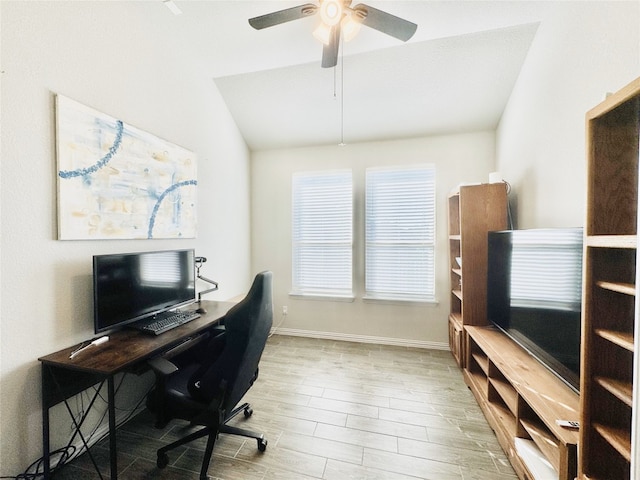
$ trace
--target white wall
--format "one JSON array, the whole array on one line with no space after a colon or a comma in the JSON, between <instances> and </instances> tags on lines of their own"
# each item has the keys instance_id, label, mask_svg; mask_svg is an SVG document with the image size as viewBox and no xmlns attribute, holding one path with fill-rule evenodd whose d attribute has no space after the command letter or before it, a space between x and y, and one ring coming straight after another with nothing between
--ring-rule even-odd
<instances>
[{"instance_id":1,"label":"white wall","mask_svg":"<svg viewBox=\"0 0 640 480\"><path fill-rule=\"evenodd\" d=\"M174 17L159 2L1 2L1 27L2 83L0 275L0 334L0 475L17 475L41 455L40 365L37 358L92 337L91 255L103 253L192 247L210 259L203 273L220 281L221 291L207 298L227 298L246 291L251 280L249 242L249 153L209 75L202 72L188 52L171 42ZM89 241L57 241L54 93L60 93L191 150L198 154L198 208L199 220L198 239L186 240Z\"/></svg>"},{"instance_id":2,"label":"white wall","mask_svg":"<svg viewBox=\"0 0 640 480\"><path fill-rule=\"evenodd\" d=\"M512 185L517 202L518 227L522 228L584 226L586 192L585 113L604 99L605 93L616 91L640 75L640 1L606 2L548 2L538 5L542 21L497 131L497 168Z\"/></svg>"},{"instance_id":3,"label":"white wall","mask_svg":"<svg viewBox=\"0 0 640 480\"><path fill-rule=\"evenodd\" d=\"M449 281L446 198L449 192L461 182L487 182L494 165L494 132L479 132L466 134L404 140L355 144L344 147L334 146L253 152L251 159L252 199L252 264L255 270L269 269L274 272L274 307L278 315L286 304L289 312L281 328L311 335L367 341L374 337L377 341L444 348L447 342L447 320L449 308ZM363 201L364 169L371 166L404 165L431 162L436 165L437 193L436 295L440 303L433 306L423 306L363 301ZM352 167L355 186L354 239L355 301L351 303L331 301L305 300L288 296L291 286L291 177L294 172L332 169Z\"/></svg>"}]
</instances>

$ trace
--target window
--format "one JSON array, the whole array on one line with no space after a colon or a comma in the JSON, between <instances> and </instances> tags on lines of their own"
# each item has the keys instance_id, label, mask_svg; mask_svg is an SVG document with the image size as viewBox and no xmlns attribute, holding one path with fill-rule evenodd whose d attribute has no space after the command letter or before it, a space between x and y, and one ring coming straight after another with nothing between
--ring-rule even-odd
<instances>
[{"instance_id":1,"label":"window","mask_svg":"<svg viewBox=\"0 0 640 480\"><path fill-rule=\"evenodd\" d=\"M352 296L353 202L352 174L350 170L328 172L302 173L293 175L292 190L292 239L293 245L292 274L293 294L336 296Z\"/></svg>"},{"instance_id":2,"label":"window","mask_svg":"<svg viewBox=\"0 0 640 480\"><path fill-rule=\"evenodd\" d=\"M368 298L426 301L435 301L435 273L434 260L435 238L435 167L430 165L399 168L369 168L366 172L365 251L365 291Z\"/></svg>"}]
</instances>

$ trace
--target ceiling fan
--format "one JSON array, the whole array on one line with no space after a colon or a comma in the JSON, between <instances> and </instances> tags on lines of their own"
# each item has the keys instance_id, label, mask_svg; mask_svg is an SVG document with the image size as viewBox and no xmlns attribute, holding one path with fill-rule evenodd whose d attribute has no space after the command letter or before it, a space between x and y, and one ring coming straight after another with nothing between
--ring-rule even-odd
<instances>
[{"instance_id":1,"label":"ceiling fan","mask_svg":"<svg viewBox=\"0 0 640 480\"><path fill-rule=\"evenodd\" d=\"M321 67L326 68L334 67L337 62L341 34L346 42L356 35L362 25L375 29L405 42L411 38L417 29L417 25L411 22L365 4L358 4L351 7L352 0L319 0L319 5L309 3L286 9L277 11L249 19L249 25L258 30L306 17L319 13L321 23L312 34L324 44Z\"/></svg>"}]
</instances>

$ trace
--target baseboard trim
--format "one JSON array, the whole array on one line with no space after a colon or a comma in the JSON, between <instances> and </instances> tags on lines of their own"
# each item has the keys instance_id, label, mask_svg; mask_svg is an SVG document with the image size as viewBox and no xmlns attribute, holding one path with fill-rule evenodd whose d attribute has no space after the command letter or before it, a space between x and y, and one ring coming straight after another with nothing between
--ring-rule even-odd
<instances>
[{"instance_id":1,"label":"baseboard trim","mask_svg":"<svg viewBox=\"0 0 640 480\"><path fill-rule=\"evenodd\" d=\"M277 335L301 337L324 339L342 341L397 346L427 349L438 350L449 350L448 343L384 337L350 334L331 332L323 332L308 330L285 328L273 328L271 333Z\"/></svg>"}]
</instances>

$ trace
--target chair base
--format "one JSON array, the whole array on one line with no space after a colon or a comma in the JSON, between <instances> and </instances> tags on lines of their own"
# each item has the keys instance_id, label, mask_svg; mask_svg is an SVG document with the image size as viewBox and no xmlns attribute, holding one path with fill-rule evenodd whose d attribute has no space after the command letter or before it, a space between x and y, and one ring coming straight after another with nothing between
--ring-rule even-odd
<instances>
[{"instance_id":1,"label":"chair base","mask_svg":"<svg viewBox=\"0 0 640 480\"><path fill-rule=\"evenodd\" d=\"M253 413L249 403L244 403L232 411L223 424L216 431L209 427L205 427L157 450L157 466L161 469L165 468L169 462L167 452L198 439L208 436L207 445L204 453L200 476L200 480L207 480L207 473L210 463L215 443L219 433L243 436L249 438L253 438L257 440L257 447L260 452L266 451L267 441L263 434L228 425L227 423L241 412L244 412L245 418L249 418Z\"/></svg>"}]
</instances>

